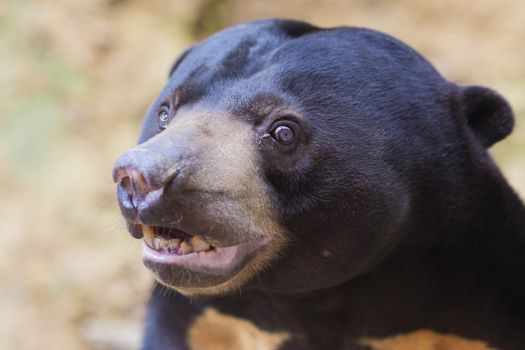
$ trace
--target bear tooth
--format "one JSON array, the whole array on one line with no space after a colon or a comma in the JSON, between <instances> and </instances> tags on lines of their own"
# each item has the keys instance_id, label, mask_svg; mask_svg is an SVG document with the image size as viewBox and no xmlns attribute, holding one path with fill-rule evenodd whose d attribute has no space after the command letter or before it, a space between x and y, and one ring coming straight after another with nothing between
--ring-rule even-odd
<instances>
[{"instance_id":1,"label":"bear tooth","mask_svg":"<svg viewBox=\"0 0 525 350\"><path fill-rule=\"evenodd\" d=\"M184 240L181 244L181 250L183 254L187 254L194 251L192 245L185 241Z\"/></svg>"},{"instance_id":2,"label":"bear tooth","mask_svg":"<svg viewBox=\"0 0 525 350\"><path fill-rule=\"evenodd\" d=\"M167 242L169 243L169 247L172 249L176 249L177 247L180 243L180 239L171 239Z\"/></svg>"},{"instance_id":3,"label":"bear tooth","mask_svg":"<svg viewBox=\"0 0 525 350\"><path fill-rule=\"evenodd\" d=\"M198 252L203 251L205 251L209 249L210 245L201 239L196 237L192 237L190 240L191 245L193 246L194 250Z\"/></svg>"},{"instance_id":4,"label":"bear tooth","mask_svg":"<svg viewBox=\"0 0 525 350\"><path fill-rule=\"evenodd\" d=\"M153 241L153 245L156 250L160 250L161 244L160 239L158 238L154 238Z\"/></svg>"},{"instance_id":5,"label":"bear tooth","mask_svg":"<svg viewBox=\"0 0 525 350\"><path fill-rule=\"evenodd\" d=\"M141 224L141 229L144 236L146 239L146 237L150 239L150 242L155 237L155 233L153 228L152 227L147 225Z\"/></svg>"},{"instance_id":6,"label":"bear tooth","mask_svg":"<svg viewBox=\"0 0 525 350\"><path fill-rule=\"evenodd\" d=\"M147 245L151 247L153 247L153 242L151 238L147 236L144 236L144 239Z\"/></svg>"},{"instance_id":7,"label":"bear tooth","mask_svg":"<svg viewBox=\"0 0 525 350\"><path fill-rule=\"evenodd\" d=\"M163 250L167 252L168 250L169 252L170 245L168 241L164 239L161 239L162 247Z\"/></svg>"}]
</instances>

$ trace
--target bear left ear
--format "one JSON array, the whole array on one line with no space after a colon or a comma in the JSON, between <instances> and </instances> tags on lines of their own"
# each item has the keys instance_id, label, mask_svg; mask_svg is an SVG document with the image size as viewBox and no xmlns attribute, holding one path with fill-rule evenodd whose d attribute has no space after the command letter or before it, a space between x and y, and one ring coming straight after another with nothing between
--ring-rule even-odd
<instances>
[{"instance_id":1,"label":"bear left ear","mask_svg":"<svg viewBox=\"0 0 525 350\"><path fill-rule=\"evenodd\" d=\"M514 117L511 107L505 99L493 90L480 86L465 86L459 88L463 110L467 120L468 125L480 141L486 148L503 139L511 133L514 125Z\"/></svg>"},{"instance_id":2,"label":"bear left ear","mask_svg":"<svg viewBox=\"0 0 525 350\"><path fill-rule=\"evenodd\" d=\"M193 46L190 46L190 47L184 50L182 54L181 53L172 65L169 71L168 78L172 78L171 77L177 68L182 62L186 56L190 53L193 48Z\"/></svg>"}]
</instances>

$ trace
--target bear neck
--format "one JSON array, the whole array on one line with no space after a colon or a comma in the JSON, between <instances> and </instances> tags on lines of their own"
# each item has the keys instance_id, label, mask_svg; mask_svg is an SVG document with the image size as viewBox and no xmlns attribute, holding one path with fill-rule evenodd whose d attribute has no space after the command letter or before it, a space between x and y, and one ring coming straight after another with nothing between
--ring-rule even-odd
<instances>
[{"instance_id":1,"label":"bear neck","mask_svg":"<svg viewBox=\"0 0 525 350\"><path fill-rule=\"evenodd\" d=\"M484 276L490 271L505 267L501 272L512 266L525 267L525 207L520 199L506 181L495 165L488 158L478 164L471 165L464 173L456 176L455 186L451 188L440 188L441 183L417 191L420 195L412 205L415 209L401 229L403 239L381 266L387 266L398 261L428 262L431 266L439 266L439 262L452 264L459 270L473 269L470 273L474 274L479 273ZM493 265L492 269L480 271L480 265ZM510 270L503 274L508 275Z\"/></svg>"},{"instance_id":2,"label":"bear neck","mask_svg":"<svg viewBox=\"0 0 525 350\"><path fill-rule=\"evenodd\" d=\"M365 330L376 337L389 336L421 329L427 329L450 334L452 329L472 339L483 339L502 348L512 348L514 343L523 344L525 337L520 327L525 327L525 206L489 159L490 165L484 164L473 166L463 174L464 182L459 181L457 188L437 191L430 197L420 196L416 214L404 226L404 238L388 256L369 271L348 281L342 285L324 290L297 295L283 302L300 310L312 320L334 311L328 305L340 310L347 310L343 334L358 337ZM326 326L330 330L338 329L335 322ZM521 325L509 331L509 322L514 325ZM501 336L504 332L507 338L502 342ZM336 311L332 316L337 317Z\"/></svg>"},{"instance_id":3,"label":"bear neck","mask_svg":"<svg viewBox=\"0 0 525 350\"><path fill-rule=\"evenodd\" d=\"M424 190L423 196L415 199L415 211L404 227L404 238L387 258L370 271L348 282L345 287L350 305L371 315L371 320L359 320L388 333L392 327L374 318L382 314L396 315L396 331L401 332L420 328L441 329L445 330L455 328L474 338L492 340L497 343L498 330L506 333L509 322L525 326L525 209L522 202L505 180L491 160L488 167L486 163L473 166L463 174L463 181L458 182L456 188L430 189L435 193L427 198ZM509 332L509 339L524 341L525 335Z\"/></svg>"}]
</instances>

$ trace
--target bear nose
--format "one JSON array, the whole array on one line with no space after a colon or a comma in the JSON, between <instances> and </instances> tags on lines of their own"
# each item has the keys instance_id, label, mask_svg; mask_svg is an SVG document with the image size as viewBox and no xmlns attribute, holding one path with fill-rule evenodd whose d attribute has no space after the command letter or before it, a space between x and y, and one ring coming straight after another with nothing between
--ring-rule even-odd
<instances>
[{"instance_id":1,"label":"bear nose","mask_svg":"<svg viewBox=\"0 0 525 350\"><path fill-rule=\"evenodd\" d=\"M124 216L135 221L140 210L146 209L150 206L151 202L149 194L162 189L176 176L176 170L164 167L166 163L162 156L152 151L145 149L135 148L123 154L115 163L113 170L113 179L117 184L117 194L120 207Z\"/></svg>"}]
</instances>

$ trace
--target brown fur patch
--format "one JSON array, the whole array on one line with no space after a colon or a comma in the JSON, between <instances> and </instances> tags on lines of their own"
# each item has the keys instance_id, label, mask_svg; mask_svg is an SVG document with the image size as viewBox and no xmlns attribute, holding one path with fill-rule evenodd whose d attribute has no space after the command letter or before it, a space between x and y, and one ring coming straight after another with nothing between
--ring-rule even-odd
<instances>
[{"instance_id":1,"label":"brown fur patch","mask_svg":"<svg viewBox=\"0 0 525 350\"><path fill-rule=\"evenodd\" d=\"M321 256L322 255L327 258L329 258L333 256L333 255L329 250L325 249L324 248L321 252Z\"/></svg>"},{"instance_id":2,"label":"brown fur patch","mask_svg":"<svg viewBox=\"0 0 525 350\"><path fill-rule=\"evenodd\" d=\"M268 332L260 329L250 321L221 313L214 309L208 307L202 315L198 316L191 326L187 335L187 339L191 350L206 350L210 349L217 350L276 350L286 341L290 338L290 334L285 332Z\"/></svg>"},{"instance_id":3,"label":"brown fur patch","mask_svg":"<svg viewBox=\"0 0 525 350\"><path fill-rule=\"evenodd\" d=\"M374 350L497 350L490 347L485 343L481 341L471 340L454 335L447 335L441 334L428 330L419 330L411 333L398 335L384 339L379 339L367 338L360 340L360 344L367 346Z\"/></svg>"}]
</instances>

